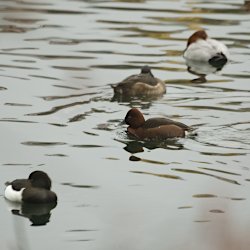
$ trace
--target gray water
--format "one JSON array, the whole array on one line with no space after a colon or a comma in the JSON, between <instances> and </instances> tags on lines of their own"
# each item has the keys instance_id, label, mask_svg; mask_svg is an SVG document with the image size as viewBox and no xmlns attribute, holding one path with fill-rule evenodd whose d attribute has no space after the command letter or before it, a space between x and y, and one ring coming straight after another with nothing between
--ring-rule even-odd
<instances>
[{"instance_id":1,"label":"gray water","mask_svg":"<svg viewBox=\"0 0 250 250\"><path fill-rule=\"evenodd\" d=\"M34 0L2 1L0 3L0 94L1 98L0 121L0 147L1 151L0 180L2 187L0 203L1 224L0 231L0 249L37 250L43 249L144 250L158 249L199 250L249 249L250 209L249 195L250 109L250 26L249 5L239 0L210 1L196 0L127 1L83 0L40 1ZM3 197L4 183L8 180L27 177L29 173L38 169L47 172L53 181L53 189L58 195L58 204L51 212L49 220L44 226L32 226L30 219L15 215ZM154 145L130 141L125 134L126 126L120 124L130 107L139 107L146 117L166 116L195 127L198 135L175 141L170 144ZM222 41L230 48L231 60L221 71L201 78L188 72L182 54L188 38L195 30L205 28L210 36ZM118 82L130 75L138 73L141 66L150 65L154 74L166 82L167 94L155 100L115 100L109 84Z\"/></svg>"}]
</instances>

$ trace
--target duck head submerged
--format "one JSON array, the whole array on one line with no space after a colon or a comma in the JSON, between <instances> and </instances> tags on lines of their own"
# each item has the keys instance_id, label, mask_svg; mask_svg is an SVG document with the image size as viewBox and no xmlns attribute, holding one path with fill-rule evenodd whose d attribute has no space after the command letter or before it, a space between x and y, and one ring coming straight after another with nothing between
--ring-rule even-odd
<instances>
[{"instance_id":1,"label":"duck head submerged","mask_svg":"<svg viewBox=\"0 0 250 250\"><path fill-rule=\"evenodd\" d=\"M4 195L6 199L13 202L17 202L21 203L24 202L38 204L54 202L57 202L57 195L49 189L51 189L51 180L47 174L45 172L41 171L34 171L29 175L28 179L17 179L11 182L6 183L7 185Z\"/></svg>"},{"instance_id":2,"label":"duck head submerged","mask_svg":"<svg viewBox=\"0 0 250 250\"><path fill-rule=\"evenodd\" d=\"M229 52L227 47L221 42L217 40L208 37L206 31L202 30L197 30L199 31L194 32L188 39L186 48L184 52L184 58L186 59L186 63L192 61L196 61L200 63L208 63L214 67L218 69L222 69L223 66L227 63L229 56Z\"/></svg>"},{"instance_id":3,"label":"duck head submerged","mask_svg":"<svg viewBox=\"0 0 250 250\"><path fill-rule=\"evenodd\" d=\"M137 97L143 97L147 96L149 97L156 96L160 96L166 93L166 86L164 82L153 75L149 66L146 65L141 68L141 70L140 74L138 74L132 75L124 79L124 80L117 84L111 84L111 86L114 90L114 94L120 96L124 96L127 98L136 96Z\"/></svg>"},{"instance_id":4,"label":"duck head submerged","mask_svg":"<svg viewBox=\"0 0 250 250\"><path fill-rule=\"evenodd\" d=\"M206 30L201 30L197 31L190 36L187 42L187 46L188 48L190 44L194 43L198 40L200 39L205 40L209 37L208 36L206 32L204 31Z\"/></svg>"}]
</instances>

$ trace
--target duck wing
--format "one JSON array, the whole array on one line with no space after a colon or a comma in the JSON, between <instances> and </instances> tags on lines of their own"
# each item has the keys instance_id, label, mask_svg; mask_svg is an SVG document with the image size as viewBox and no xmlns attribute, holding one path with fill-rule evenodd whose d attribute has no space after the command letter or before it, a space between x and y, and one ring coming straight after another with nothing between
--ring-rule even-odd
<instances>
[{"instance_id":1,"label":"duck wing","mask_svg":"<svg viewBox=\"0 0 250 250\"><path fill-rule=\"evenodd\" d=\"M12 185L12 188L17 191L19 191L23 188L31 187L31 184L29 180L25 179L17 179L11 182L7 182L6 185Z\"/></svg>"},{"instance_id":2,"label":"duck wing","mask_svg":"<svg viewBox=\"0 0 250 250\"><path fill-rule=\"evenodd\" d=\"M126 87L129 88L133 86L135 84L139 82L147 84L153 86L157 85L158 81L157 79L153 77L150 73L144 74L145 73L137 75L132 75L128 77L121 82L115 85L112 85L113 88L118 87L122 87L122 88Z\"/></svg>"},{"instance_id":3,"label":"duck wing","mask_svg":"<svg viewBox=\"0 0 250 250\"><path fill-rule=\"evenodd\" d=\"M187 130L191 130L192 129L188 126L180 122L177 122L167 118L152 118L147 120L146 120L143 126L143 128L147 129L152 128L158 127L164 125L174 125L179 127L183 129L189 131Z\"/></svg>"}]
</instances>

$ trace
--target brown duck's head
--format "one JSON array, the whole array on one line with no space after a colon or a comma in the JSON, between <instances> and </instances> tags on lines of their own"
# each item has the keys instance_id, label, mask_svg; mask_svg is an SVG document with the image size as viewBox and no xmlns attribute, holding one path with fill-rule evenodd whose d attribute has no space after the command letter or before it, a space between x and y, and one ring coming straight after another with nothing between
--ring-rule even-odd
<instances>
[{"instance_id":1,"label":"brown duck's head","mask_svg":"<svg viewBox=\"0 0 250 250\"><path fill-rule=\"evenodd\" d=\"M209 37L208 36L206 32L204 31L206 30L201 30L197 31L190 36L187 43L187 47L191 44L195 42L200 39L205 40Z\"/></svg>"},{"instance_id":2,"label":"brown duck's head","mask_svg":"<svg viewBox=\"0 0 250 250\"><path fill-rule=\"evenodd\" d=\"M31 184L33 187L42 188L49 190L50 190L51 186L51 180L47 174L45 172L41 171L35 171L30 174L28 179L30 180Z\"/></svg>"},{"instance_id":3,"label":"brown duck's head","mask_svg":"<svg viewBox=\"0 0 250 250\"><path fill-rule=\"evenodd\" d=\"M145 120L143 115L137 108L133 108L129 110L126 115L125 119L125 123L131 127L134 128L138 128L142 126L145 122Z\"/></svg>"}]
</instances>

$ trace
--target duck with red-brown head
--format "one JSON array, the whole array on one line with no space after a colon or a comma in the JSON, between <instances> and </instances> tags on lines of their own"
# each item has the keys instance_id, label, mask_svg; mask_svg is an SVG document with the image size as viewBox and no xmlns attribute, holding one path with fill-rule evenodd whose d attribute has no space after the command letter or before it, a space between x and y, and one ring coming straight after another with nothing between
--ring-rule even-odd
<instances>
[{"instance_id":1,"label":"duck with red-brown head","mask_svg":"<svg viewBox=\"0 0 250 250\"><path fill-rule=\"evenodd\" d=\"M191 60L192 61L196 61L200 63L205 62L203 63L208 63L213 66L217 68L222 68L227 62L229 57L229 53L228 49L224 44L217 40L209 38L205 30L199 30L195 32L188 38L187 45L187 46L184 52L184 57L187 61Z\"/></svg>"},{"instance_id":2,"label":"duck with red-brown head","mask_svg":"<svg viewBox=\"0 0 250 250\"><path fill-rule=\"evenodd\" d=\"M198 31L197 31L190 36L187 43L187 47L191 44L196 42L197 40L201 39L206 40L208 38L207 34L204 30L200 30Z\"/></svg>"},{"instance_id":3,"label":"duck with red-brown head","mask_svg":"<svg viewBox=\"0 0 250 250\"><path fill-rule=\"evenodd\" d=\"M129 110L126 115L125 120L126 124L130 126L130 127L135 129L141 127L145 122L145 120L143 115L137 108L133 108Z\"/></svg>"},{"instance_id":4,"label":"duck with red-brown head","mask_svg":"<svg viewBox=\"0 0 250 250\"><path fill-rule=\"evenodd\" d=\"M143 140L159 140L178 137L185 137L187 131L191 130L190 127L182 123L166 118L151 118L145 121L143 114L136 108L131 108L127 113L125 119L126 124L130 126L127 129L128 134L134 136L138 139Z\"/></svg>"}]
</instances>

